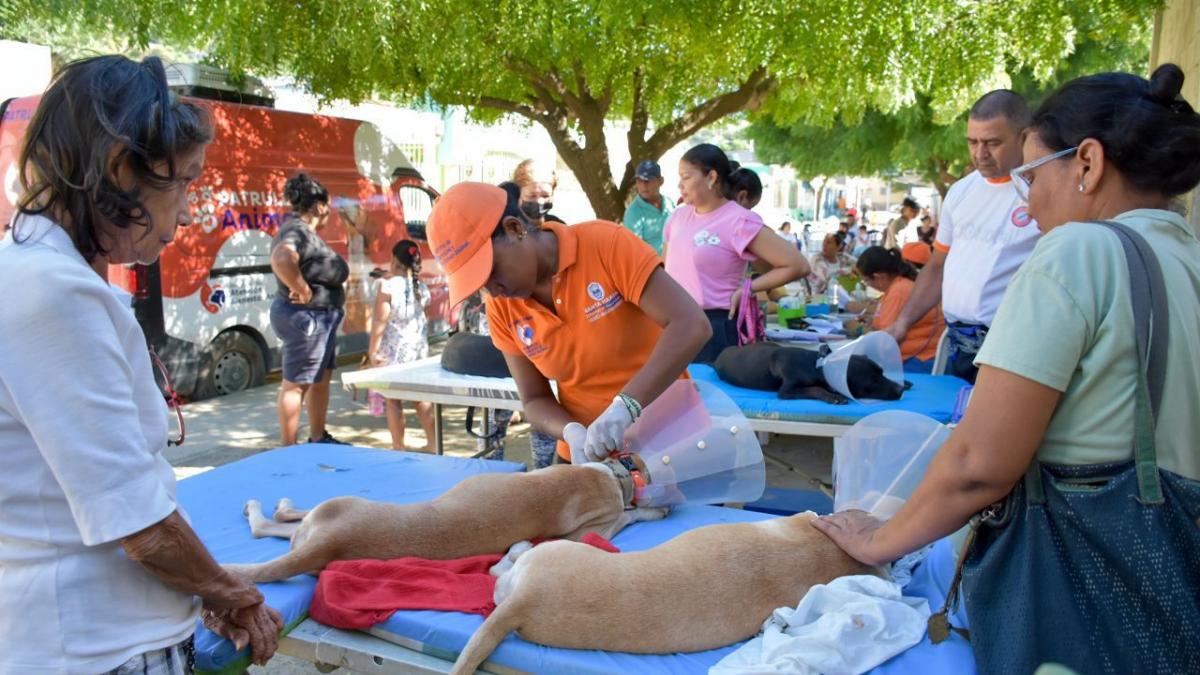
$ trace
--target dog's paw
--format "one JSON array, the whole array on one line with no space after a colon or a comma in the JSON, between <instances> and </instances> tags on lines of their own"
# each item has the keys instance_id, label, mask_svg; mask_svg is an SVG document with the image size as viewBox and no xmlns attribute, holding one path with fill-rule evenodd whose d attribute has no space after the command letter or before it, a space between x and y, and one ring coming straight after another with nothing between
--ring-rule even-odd
<instances>
[{"instance_id":1,"label":"dog's paw","mask_svg":"<svg viewBox=\"0 0 1200 675\"><path fill-rule=\"evenodd\" d=\"M533 545L531 542L523 540L511 546L504 557L514 562L522 555L532 549Z\"/></svg>"}]
</instances>

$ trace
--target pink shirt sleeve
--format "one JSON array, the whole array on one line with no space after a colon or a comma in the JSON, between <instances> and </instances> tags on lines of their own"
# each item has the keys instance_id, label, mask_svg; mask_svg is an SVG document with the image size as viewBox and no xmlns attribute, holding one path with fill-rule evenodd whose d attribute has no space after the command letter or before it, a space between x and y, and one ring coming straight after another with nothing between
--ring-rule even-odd
<instances>
[{"instance_id":1,"label":"pink shirt sleeve","mask_svg":"<svg viewBox=\"0 0 1200 675\"><path fill-rule=\"evenodd\" d=\"M757 260L757 256L747 250L748 246L765 226L765 223L759 215L749 210L744 210L744 214L735 225L731 240L732 247L742 259L749 261Z\"/></svg>"}]
</instances>

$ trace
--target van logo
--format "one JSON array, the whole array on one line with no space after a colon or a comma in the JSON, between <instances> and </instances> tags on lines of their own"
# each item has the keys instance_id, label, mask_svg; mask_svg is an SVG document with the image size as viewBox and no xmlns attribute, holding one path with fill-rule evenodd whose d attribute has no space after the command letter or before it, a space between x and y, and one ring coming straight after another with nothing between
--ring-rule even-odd
<instances>
[{"instance_id":1,"label":"van logo","mask_svg":"<svg viewBox=\"0 0 1200 675\"><path fill-rule=\"evenodd\" d=\"M604 299L604 288L597 282L591 282L587 287L587 293L593 300L598 302Z\"/></svg>"},{"instance_id":2,"label":"van logo","mask_svg":"<svg viewBox=\"0 0 1200 675\"><path fill-rule=\"evenodd\" d=\"M201 303L207 312L215 314L220 311L226 303L226 291L218 284L211 287L206 283L202 288L200 294Z\"/></svg>"}]
</instances>

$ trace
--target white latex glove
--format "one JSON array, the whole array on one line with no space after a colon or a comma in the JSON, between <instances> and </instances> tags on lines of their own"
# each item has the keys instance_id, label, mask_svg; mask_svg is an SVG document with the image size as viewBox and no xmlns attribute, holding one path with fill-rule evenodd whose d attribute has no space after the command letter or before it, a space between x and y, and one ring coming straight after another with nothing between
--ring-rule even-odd
<instances>
[{"instance_id":1,"label":"white latex glove","mask_svg":"<svg viewBox=\"0 0 1200 675\"><path fill-rule=\"evenodd\" d=\"M626 430L633 422L632 416L623 402L617 399L587 428L585 451L586 458L591 461L600 461L608 457L610 452L623 449L624 443L624 435Z\"/></svg>"},{"instance_id":2,"label":"white latex glove","mask_svg":"<svg viewBox=\"0 0 1200 675\"><path fill-rule=\"evenodd\" d=\"M577 422L571 422L566 425L563 430L563 440L568 444L570 452L572 464L581 464L587 461L584 450L587 436L587 429L581 424Z\"/></svg>"}]
</instances>

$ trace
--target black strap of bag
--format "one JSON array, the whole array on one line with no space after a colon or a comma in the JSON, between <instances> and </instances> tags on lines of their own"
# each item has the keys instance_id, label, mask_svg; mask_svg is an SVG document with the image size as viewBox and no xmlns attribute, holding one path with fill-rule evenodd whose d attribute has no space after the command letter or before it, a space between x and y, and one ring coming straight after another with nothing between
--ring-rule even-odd
<instances>
[{"instance_id":1,"label":"black strap of bag","mask_svg":"<svg viewBox=\"0 0 1200 675\"><path fill-rule=\"evenodd\" d=\"M1138 381L1135 396L1135 423L1133 452L1138 481L1139 503L1150 506L1163 504L1164 498L1157 462L1154 434L1163 396L1169 335L1169 317L1165 284L1158 258L1142 236L1124 224L1114 221L1093 221L1111 230L1121 243L1130 280L1130 296L1134 318L1136 348L1139 360ZM929 618L928 628L931 641L936 644L946 640L952 630L970 640L969 632L949 624L948 613L957 603L962 570L980 524L1002 524L1012 517L1016 507L1007 497L972 517L967 538L960 552L954 576L943 607ZM1045 496L1040 462L1035 457L1025 475L1024 485L1029 503L1045 503Z\"/></svg>"},{"instance_id":2,"label":"black strap of bag","mask_svg":"<svg viewBox=\"0 0 1200 675\"><path fill-rule=\"evenodd\" d=\"M1161 504L1164 499L1158 470L1154 434L1161 405L1165 380L1169 326L1166 288L1159 261L1145 239L1134 230L1116 221L1096 221L1115 233L1123 246L1131 283L1131 295L1135 324L1135 333L1139 362L1135 414L1134 457L1139 487L1139 500L1143 505Z\"/></svg>"}]
</instances>

